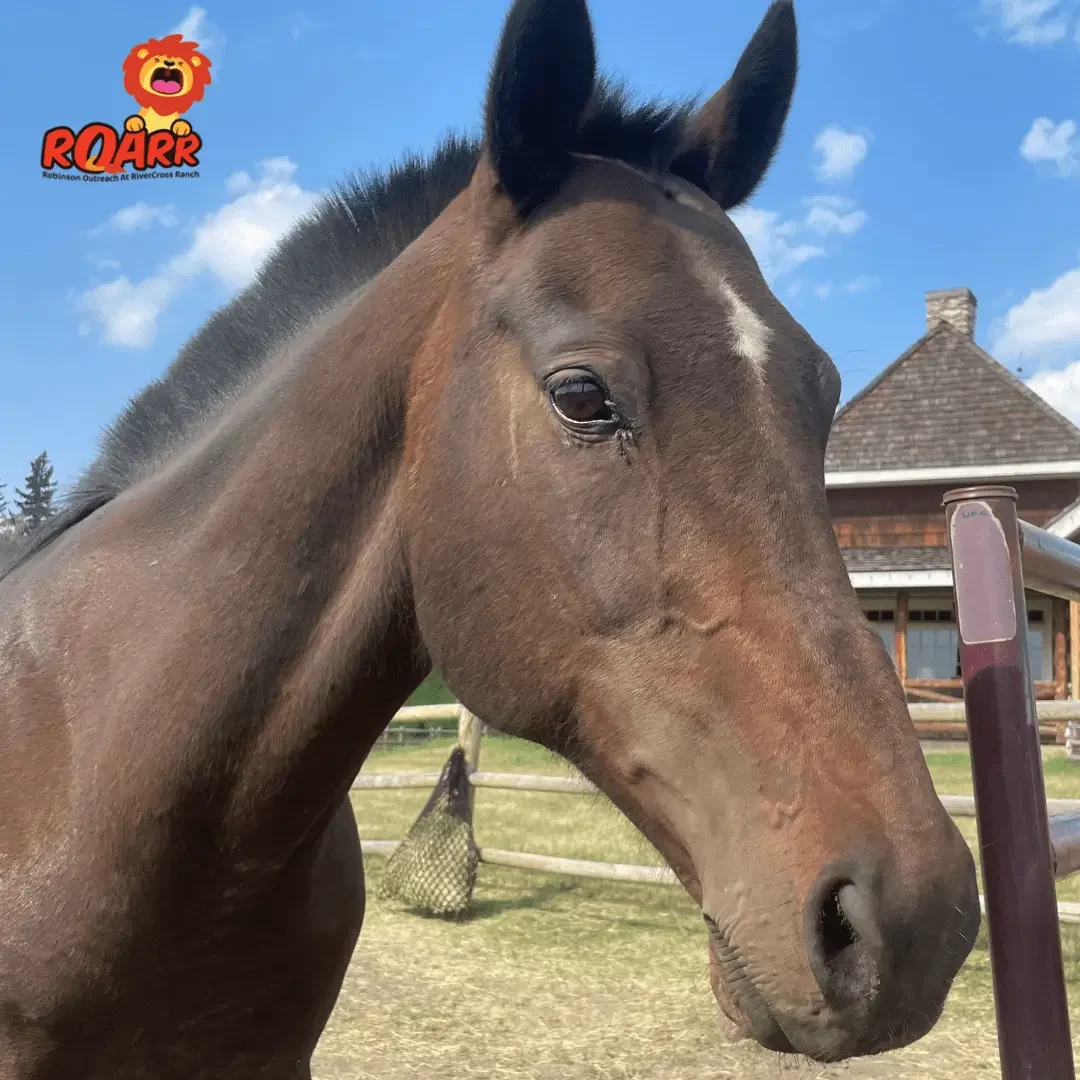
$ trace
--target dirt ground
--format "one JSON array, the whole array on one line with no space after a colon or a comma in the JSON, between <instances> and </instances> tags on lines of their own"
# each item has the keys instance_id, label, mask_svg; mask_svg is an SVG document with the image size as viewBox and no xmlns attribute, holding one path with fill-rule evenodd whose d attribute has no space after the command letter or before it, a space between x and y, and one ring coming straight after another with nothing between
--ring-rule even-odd
<instances>
[{"instance_id":1,"label":"dirt ground","mask_svg":"<svg viewBox=\"0 0 1080 1080\"><path fill-rule=\"evenodd\" d=\"M943 1018L929 1036L903 1051L829 1067L765 1052L748 1042L733 1042L708 986L705 932L698 912L680 888L620 885L481 866L472 916L461 923L425 918L376 897L383 859L372 855L366 859L370 895L367 919L344 988L314 1060L315 1080L463 1080L470 1077L523 1080L862 1080L971 1080L1000 1077L985 929L955 983ZM657 858L623 819L601 800L483 790L477 796L476 827L480 844L578 857L649 863ZM362 835L369 839L401 838L429 792L415 790L353 793ZM509 741L485 748L485 766L496 771L565 772L565 768ZM1076 1056L1080 1049L1080 926L1062 926ZM365 771L438 769L448 750L443 746L375 758ZM938 789L963 793L971 778L965 755L930 755ZM1047 793L1076 797L1080 776L1047 754ZM1060 899L1080 898L1080 875L1058 885ZM973 820L960 825L974 846Z\"/></svg>"},{"instance_id":2,"label":"dirt ground","mask_svg":"<svg viewBox=\"0 0 1080 1080\"><path fill-rule=\"evenodd\" d=\"M456 1080L479 1077L537 1080L806 1080L970 1080L1000 1076L985 939L960 974L941 1024L912 1048L856 1062L824 1067L732 1040L707 983L704 937L698 918L678 890L604 885L482 867L474 918L460 923L424 918L374 899L346 983L314 1060L314 1080ZM1080 934L1067 927L1065 941L1070 974L1080 958ZM373 887L379 878L378 860L367 860ZM1080 1028L1080 1015L1074 1009L1074 1035Z\"/></svg>"},{"instance_id":3,"label":"dirt ground","mask_svg":"<svg viewBox=\"0 0 1080 1080\"><path fill-rule=\"evenodd\" d=\"M703 933L675 890L621 887L617 891L584 883L482 867L475 917L461 924L428 919L374 900L347 980L314 1062L315 1080L460 1080L469 1076L529 1080L780 1080L786 1078L868 1080L972 1080L999 1076L987 954L984 941L963 970L939 1027L913 1047L876 1058L827 1067L766 1052L749 1043L732 1041L708 987ZM1070 966L1075 966L1080 935L1067 935ZM1074 1036L1080 1029L1080 1016L1073 1012ZM373 857L368 863L376 881L379 873Z\"/></svg>"}]
</instances>

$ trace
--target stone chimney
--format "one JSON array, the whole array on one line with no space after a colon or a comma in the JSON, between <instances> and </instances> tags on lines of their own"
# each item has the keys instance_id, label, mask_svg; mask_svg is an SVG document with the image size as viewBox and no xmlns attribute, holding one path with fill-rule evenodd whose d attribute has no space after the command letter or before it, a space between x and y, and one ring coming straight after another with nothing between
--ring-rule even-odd
<instances>
[{"instance_id":1,"label":"stone chimney","mask_svg":"<svg viewBox=\"0 0 1080 1080\"><path fill-rule=\"evenodd\" d=\"M930 291L925 294L928 331L932 331L939 323L946 322L970 340L974 340L976 313L976 297L967 287L946 290Z\"/></svg>"}]
</instances>

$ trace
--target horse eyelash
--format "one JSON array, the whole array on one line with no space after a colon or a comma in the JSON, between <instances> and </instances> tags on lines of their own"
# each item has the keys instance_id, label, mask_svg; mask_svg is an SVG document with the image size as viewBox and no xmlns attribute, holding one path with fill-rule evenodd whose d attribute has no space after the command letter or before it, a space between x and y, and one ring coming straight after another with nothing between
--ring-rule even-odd
<instances>
[{"instance_id":1,"label":"horse eyelash","mask_svg":"<svg viewBox=\"0 0 1080 1080\"><path fill-rule=\"evenodd\" d=\"M627 422L622 416L615 402L605 397L603 404L607 407L620 431L627 426Z\"/></svg>"},{"instance_id":2,"label":"horse eyelash","mask_svg":"<svg viewBox=\"0 0 1080 1080\"><path fill-rule=\"evenodd\" d=\"M620 455L629 462L629 448L634 444L634 432L632 423L624 418L613 401L605 399L604 404L610 411L617 425L616 432L617 445Z\"/></svg>"}]
</instances>

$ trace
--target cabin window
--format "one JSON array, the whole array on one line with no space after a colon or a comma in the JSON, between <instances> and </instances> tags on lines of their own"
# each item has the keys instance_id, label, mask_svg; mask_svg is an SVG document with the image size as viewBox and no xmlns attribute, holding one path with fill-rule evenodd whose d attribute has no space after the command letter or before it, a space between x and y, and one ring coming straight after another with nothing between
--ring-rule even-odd
<instances>
[{"instance_id":1,"label":"cabin window","mask_svg":"<svg viewBox=\"0 0 1080 1080\"><path fill-rule=\"evenodd\" d=\"M907 675L913 679L954 679L959 677L958 633L952 607L938 606L909 612L909 624L907 638Z\"/></svg>"},{"instance_id":2,"label":"cabin window","mask_svg":"<svg viewBox=\"0 0 1080 1080\"><path fill-rule=\"evenodd\" d=\"M1051 637L1052 621L1049 608L1028 595L1028 633L1027 637L1029 661L1031 675L1034 680L1048 681L1053 679Z\"/></svg>"},{"instance_id":3,"label":"cabin window","mask_svg":"<svg viewBox=\"0 0 1080 1080\"><path fill-rule=\"evenodd\" d=\"M956 679L960 677L957 627L951 597L911 596L907 633L907 659L908 677L912 679ZM1035 680L1046 681L1052 679L1051 617L1049 603L1038 596L1028 593L1027 600L1029 625L1027 639L1031 672ZM895 605L893 597L868 598L864 599L864 613L879 635L892 661L896 664L895 641Z\"/></svg>"},{"instance_id":4,"label":"cabin window","mask_svg":"<svg viewBox=\"0 0 1080 1080\"><path fill-rule=\"evenodd\" d=\"M896 662L894 629L895 631L895 615L892 609L879 608L866 610L865 614L878 633L892 661Z\"/></svg>"}]
</instances>

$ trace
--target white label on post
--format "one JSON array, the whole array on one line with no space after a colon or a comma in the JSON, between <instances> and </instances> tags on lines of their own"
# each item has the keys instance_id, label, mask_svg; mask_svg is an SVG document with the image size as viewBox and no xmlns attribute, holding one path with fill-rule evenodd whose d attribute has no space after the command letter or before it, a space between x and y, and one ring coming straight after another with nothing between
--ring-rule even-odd
<instances>
[{"instance_id":1,"label":"white label on post","mask_svg":"<svg viewBox=\"0 0 1080 1080\"><path fill-rule=\"evenodd\" d=\"M966 568L967 574L953 573L960 638L968 645L1011 641L1017 634L1017 621L1009 546L1001 523L985 501L969 501L958 505L951 521L951 542L955 568Z\"/></svg>"}]
</instances>

